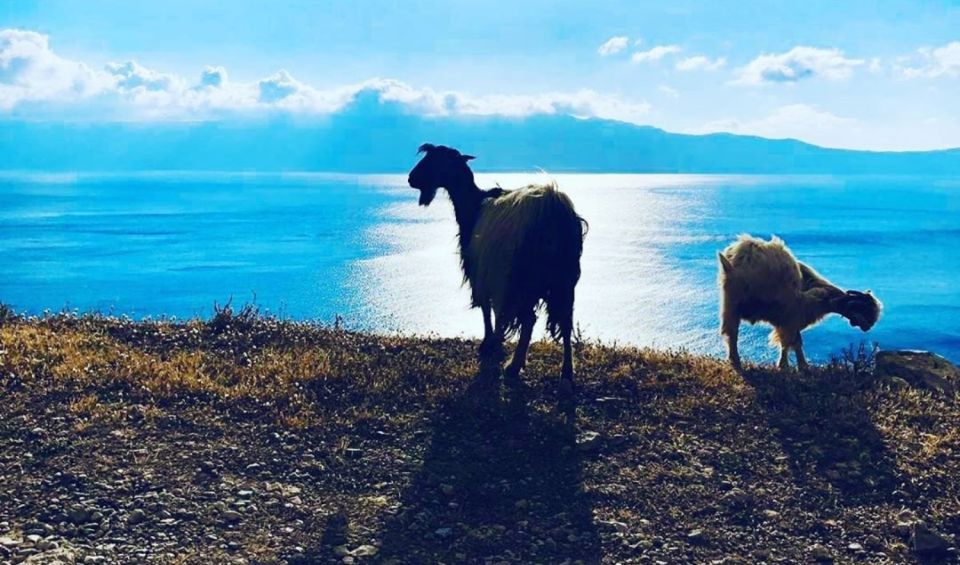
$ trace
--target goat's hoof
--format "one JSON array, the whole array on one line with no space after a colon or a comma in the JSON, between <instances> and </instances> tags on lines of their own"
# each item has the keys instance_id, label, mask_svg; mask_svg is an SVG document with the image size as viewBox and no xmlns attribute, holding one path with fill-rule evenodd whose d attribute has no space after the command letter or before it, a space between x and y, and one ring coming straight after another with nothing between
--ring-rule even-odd
<instances>
[{"instance_id":1,"label":"goat's hoof","mask_svg":"<svg viewBox=\"0 0 960 565\"><path fill-rule=\"evenodd\" d=\"M512 381L520 381L520 374L523 368L510 362L503 371L504 382L509 383Z\"/></svg>"}]
</instances>

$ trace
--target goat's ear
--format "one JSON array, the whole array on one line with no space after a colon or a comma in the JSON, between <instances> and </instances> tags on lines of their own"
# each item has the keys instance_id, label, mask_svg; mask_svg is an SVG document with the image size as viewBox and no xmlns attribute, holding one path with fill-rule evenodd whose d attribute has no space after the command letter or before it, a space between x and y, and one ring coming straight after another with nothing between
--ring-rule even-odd
<instances>
[{"instance_id":1,"label":"goat's ear","mask_svg":"<svg viewBox=\"0 0 960 565\"><path fill-rule=\"evenodd\" d=\"M725 256L722 252L718 252L718 258L724 273L729 273L733 270L733 266L731 262Z\"/></svg>"},{"instance_id":2,"label":"goat's ear","mask_svg":"<svg viewBox=\"0 0 960 565\"><path fill-rule=\"evenodd\" d=\"M461 157L465 163L469 161L475 159L475 156L469 155L461 155Z\"/></svg>"}]
</instances>

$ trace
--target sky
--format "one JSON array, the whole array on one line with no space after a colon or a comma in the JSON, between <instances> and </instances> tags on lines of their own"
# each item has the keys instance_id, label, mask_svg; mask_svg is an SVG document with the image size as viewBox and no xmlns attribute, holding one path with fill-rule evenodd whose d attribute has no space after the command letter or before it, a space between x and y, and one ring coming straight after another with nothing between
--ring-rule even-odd
<instances>
[{"instance_id":1,"label":"sky","mask_svg":"<svg viewBox=\"0 0 960 565\"><path fill-rule=\"evenodd\" d=\"M960 146L960 1L884 0L727 2L679 0L669 2L530 0L359 1L145 0L0 0L0 120L142 121L253 120L268 115L310 116L335 114L365 92L425 115L499 115L566 114L613 119L686 133L731 132L775 138L796 138L823 146L878 150L922 150Z\"/></svg>"}]
</instances>

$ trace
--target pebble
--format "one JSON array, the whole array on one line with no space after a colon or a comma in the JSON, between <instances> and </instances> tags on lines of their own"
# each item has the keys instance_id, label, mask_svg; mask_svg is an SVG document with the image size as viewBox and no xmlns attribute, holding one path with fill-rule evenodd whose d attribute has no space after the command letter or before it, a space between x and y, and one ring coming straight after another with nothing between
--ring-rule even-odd
<instances>
[{"instance_id":1,"label":"pebble","mask_svg":"<svg viewBox=\"0 0 960 565\"><path fill-rule=\"evenodd\" d=\"M350 556L359 557L367 557L376 555L379 551L378 547L373 545L365 544L358 547L351 551L350 552Z\"/></svg>"},{"instance_id":2,"label":"pebble","mask_svg":"<svg viewBox=\"0 0 960 565\"><path fill-rule=\"evenodd\" d=\"M829 562L833 561L833 557L831 553L827 548L820 544L816 544L809 549L810 557L814 560L820 562Z\"/></svg>"},{"instance_id":3,"label":"pebble","mask_svg":"<svg viewBox=\"0 0 960 565\"><path fill-rule=\"evenodd\" d=\"M435 535L441 538L446 538L451 536L453 532L452 533L452 528L449 527L440 528L434 531Z\"/></svg>"},{"instance_id":4,"label":"pebble","mask_svg":"<svg viewBox=\"0 0 960 565\"><path fill-rule=\"evenodd\" d=\"M139 509L135 509L128 515L127 520L128 525L135 525L144 522L146 519L146 514L143 510Z\"/></svg>"},{"instance_id":5,"label":"pebble","mask_svg":"<svg viewBox=\"0 0 960 565\"><path fill-rule=\"evenodd\" d=\"M242 515L238 512L231 510L227 510L220 515L226 521L230 523L234 523L238 522L242 519Z\"/></svg>"},{"instance_id":6,"label":"pebble","mask_svg":"<svg viewBox=\"0 0 960 565\"><path fill-rule=\"evenodd\" d=\"M576 438L576 445L578 450L582 452L588 452L597 450L601 447L602 437L600 433L593 431L586 431L579 434Z\"/></svg>"}]
</instances>

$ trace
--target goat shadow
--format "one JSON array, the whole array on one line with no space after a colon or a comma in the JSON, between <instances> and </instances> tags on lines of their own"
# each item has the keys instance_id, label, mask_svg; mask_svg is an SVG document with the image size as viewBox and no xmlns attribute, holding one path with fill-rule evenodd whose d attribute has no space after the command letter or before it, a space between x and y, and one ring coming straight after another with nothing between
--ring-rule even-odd
<instances>
[{"instance_id":1,"label":"goat shadow","mask_svg":"<svg viewBox=\"0 0 960 565\"><path fill-rule=\"evenodd\" d=\"M465 391L442 405L431 420L432 440L420 469L402 495L400 510L384 525L380 559L402 563L483 562L488 559L516 562L560 562L569 558L591 563L601 561L600 537L594 525L591 501L581 488L582 462L575 444L575 431L564 417L548 410L535 410L527 405L524 387L508 389L505 401L500 395L499 362L487 360Z\"/></svg>"},{"instance_id":2,"label":"goat shadow","mask_svg":"<svg viewBox=\"0 0 960 565\"><path fill-rule=\"evenodd\" d=\"M899 482L897 469L894 460L862 399L862 383L853 378L839 378L835 373L817 372L810 375L759 370L747 370L743 376L756 392L756 402L784 450L791 473L797 482L806 486L810 492L832 497L839 494L837 503L851 506L898 500L902 495L895 494Z\"/></svg>"}]
</instances>

